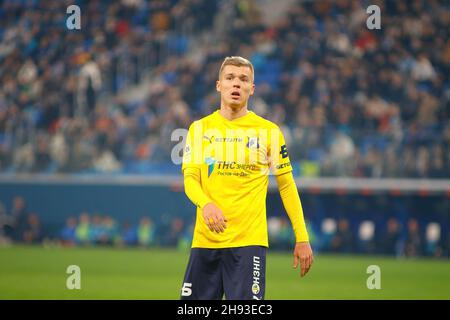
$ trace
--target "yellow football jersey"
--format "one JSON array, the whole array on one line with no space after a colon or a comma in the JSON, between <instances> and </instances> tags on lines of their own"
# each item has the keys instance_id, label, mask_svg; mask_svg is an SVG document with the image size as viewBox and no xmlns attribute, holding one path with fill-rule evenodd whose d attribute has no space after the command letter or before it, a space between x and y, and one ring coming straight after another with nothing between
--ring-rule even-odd
<instances>
[{"instance_id":1,"label":"yellow football jersey","mask_svg":"<svg viewBox=\"0 0 450 320\"><path fill-rule=\"evenodd\" d=\"M275 175L283 174L292 170L283 135L277 125L261 117L250 111L245 115L237 119L229 120L222 116L218 110L210 115L195 122L190 126L184 151L182 170L193 167L200 169L201 185L204 192L222 211L227 221L227 227L223 233L218 233L210 231L203 219L201 208L197 208L196 222L193 239L192 247L207 248L217 248L238 247L252 245L268 246L268 241L266 211L266 196L268 187L270 170Z\"/></svg>"}]
</instances>

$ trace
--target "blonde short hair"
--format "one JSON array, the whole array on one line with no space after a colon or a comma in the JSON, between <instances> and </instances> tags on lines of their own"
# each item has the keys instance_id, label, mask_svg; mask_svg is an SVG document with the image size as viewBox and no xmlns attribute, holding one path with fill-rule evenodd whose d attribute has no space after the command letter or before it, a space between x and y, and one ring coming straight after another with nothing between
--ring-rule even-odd
<instances>
[{"instance_id":1,"label":"blonde short hair","mask_svg":"<svg viewBox=\"0 0 450 320\"><path fill-rule=\"evenodd\" d=\"M254 78L254 68L251 62L248 60L242 57L238 56L231 56L225 58L220 68L219 73L219 80L225 66L230 65L231 65L239 67L245 66L243 67L249 67L252 73L252 81Z\"/></svg>"}]
</instances>

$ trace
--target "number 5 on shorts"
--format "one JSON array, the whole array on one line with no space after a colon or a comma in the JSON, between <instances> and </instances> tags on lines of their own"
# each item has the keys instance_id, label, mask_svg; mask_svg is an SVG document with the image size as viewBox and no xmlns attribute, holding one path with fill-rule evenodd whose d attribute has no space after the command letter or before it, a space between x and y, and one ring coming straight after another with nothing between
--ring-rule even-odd
<instances>
[{"instance_id":1,"label":"number 5 on shorts","mask_svg":"<svg viewBox=\"0 0 450 320\"><path fill-rule=\"evenodd\" d=\"M191 296L192 292L191 286L192 288L192 283L184 283L181 291L181 295L184 296Z\"/></svg>"}]
</instances>

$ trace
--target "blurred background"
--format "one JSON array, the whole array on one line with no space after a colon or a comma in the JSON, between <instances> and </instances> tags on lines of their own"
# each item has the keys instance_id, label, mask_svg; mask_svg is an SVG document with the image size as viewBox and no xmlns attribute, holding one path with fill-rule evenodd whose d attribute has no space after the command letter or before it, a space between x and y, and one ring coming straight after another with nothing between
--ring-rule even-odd
<instances>
[{"instance_id":1,"label":"blurred background","mask_svg":"<svg viewBox=\"0 0 450 320\"><path fill-rule=\"evenodd\" d=\"M220 97L214 88L221 62L228 55L241 55L251 60L255 68L256 91L248 107L256 113L278 124L285 135L313 246L317 253L326 252L388 255L398 257L427 257L448 258L450 253L450 7L447 1L349 1L182 0L62 1L6 0L0 3L0 243L6 246L14 244L38 244L64 246L149 247L189 248L192 235L195 209L184 194L180 165L171 161L172 150L180 141L171 141L172 132L212 112L219 107ZM276 187L271 180L267 204L269 224L270 246L275 250L292 250L294 238ZM66 7L76 3L81 9L81 30L68 30ZM381 30L368 30L366 7L377 4L381 10Z\"/></svg>"}]
</instances>

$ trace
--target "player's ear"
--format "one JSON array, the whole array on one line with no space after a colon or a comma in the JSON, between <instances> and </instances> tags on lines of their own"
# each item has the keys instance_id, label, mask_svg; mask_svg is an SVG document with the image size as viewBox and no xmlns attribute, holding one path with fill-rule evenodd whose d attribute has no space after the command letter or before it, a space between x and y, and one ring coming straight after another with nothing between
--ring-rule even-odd
<instances>
[{"instance_id":1,"label":"player's ear","mask_svg":"<svg viewBox=\"0 0 450 320\"><path fill-rule=\"evenodd\" d=\"M216 83L216 89L219 93L220 91L220 80L217 80Z\"/></svg>"},{"instance_id":2,"label":"player's ear","mask_svg":"<svg viewBox=\"0 0 450 320\"><path fill-rule=\"evenodd\" d=\"M253 83L250 91L250 95L253 95L255 90L255 84Z\"/></svg>"}]
</instances>

